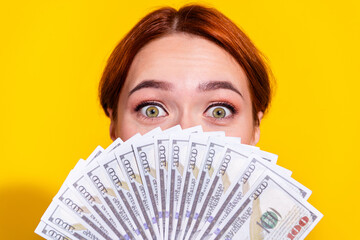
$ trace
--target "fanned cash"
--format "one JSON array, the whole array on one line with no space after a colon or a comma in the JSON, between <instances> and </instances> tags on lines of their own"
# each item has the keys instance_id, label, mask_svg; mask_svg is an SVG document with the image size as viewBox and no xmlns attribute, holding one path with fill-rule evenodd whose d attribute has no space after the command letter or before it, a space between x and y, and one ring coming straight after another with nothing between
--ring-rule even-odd
<instances>
[{"instance_id":1,"label":"fanned cash","mask_svg":"<svg viewBox=\"0 0 360 240\"><path fill-rule=\"evenodd\" d=\"M319 221L323 215L306 201L312 192L307 188L291 178L291 171L276 165L277 156L253 146L242 144L240 138L226 137L224 132L203 132L201 126L186 129L176 126L163 131L159 127L142 136L138 134L124 142L119 138L107 148L97 147L86 160L80 159L72 170L41 219L34 232L46 239L89 239L93 240L108 239L155 239L159 240L206 239L282 239L295 240L304 239Z\"/></svg>"},{"instance_id":2,"label":"fanned cash","mask_svg":"<svg viewBox=\"0 0 360 240\"><path fill-rule=\"evenodd\" d=\"M250 191L245 195L243 200L239 202L239 207L223 221L207 239L235 239L239 240L246 239L303 239L319 221L322 216L318 211L300 197L295 192L287 190L286 185L270 173L261 176ZM198 239L202 239L201 235Z\"/></svg>"}]
</instances>

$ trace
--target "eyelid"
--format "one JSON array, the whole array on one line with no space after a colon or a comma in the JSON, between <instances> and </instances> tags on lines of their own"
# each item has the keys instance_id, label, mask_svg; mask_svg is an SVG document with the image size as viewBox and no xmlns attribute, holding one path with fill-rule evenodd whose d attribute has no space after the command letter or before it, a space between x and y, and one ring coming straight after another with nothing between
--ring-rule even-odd
<instances>
[{"instance_id":1,"label":"eyelid","mask_svg":"<svg viewBox=\"0 0 360 240\"><path fill-rule=\"evenodd\" d=\"M228 108L232 113L232 114L237 113L237 110L235 106L229 103L225 102L216 102L211 104L210 104L205 111L205 112L209 110L212 107L219 106Z\"/></svg>"},{"instance_id":2,"label":"eyelid","mask_svg":"<svg viewBox=\"0 0 360 240\"><path fill-rule=\"evenodd\" d=\"M168 112L164 105L158 102L154 101L143 101L136 105L136 106L134 110L134 111L138 112L139 111L144 107L151 105L157 106L160 107L168 114Z\"/></svg>"}]
</instances>

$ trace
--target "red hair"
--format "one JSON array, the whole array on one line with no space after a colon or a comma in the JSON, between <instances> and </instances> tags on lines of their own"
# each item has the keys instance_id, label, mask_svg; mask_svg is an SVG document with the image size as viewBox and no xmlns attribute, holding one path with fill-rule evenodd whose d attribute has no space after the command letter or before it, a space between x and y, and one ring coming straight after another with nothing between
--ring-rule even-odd
<instances>
[{"instance_id":1,"label":"red hair","mask_svg":"<svg viewBox=\"0 0 360 240\"><path fill-rule=\"evenodd\" d=\"M151 41L173 33L186 33L204 38L216 44L231 54L243 69L247 76L252 103L253 117L255 123L260 124L257 114L260 110L265 113L269 105L271 98L271 89L269 75L270 72L265 63L261 54L248 37L234 23L221 13L215 9L197 5L190 5L182 7L178 10L168 7L161 8L150 13L140 20L120 42L115 48L109 58L101 79L99 86L99 95L101 104L107 116L109 116L108 108L112 110L112 114L113 120L116 120L117 112L117 106L120 92L127 76L128 71L135 56L141 48Z\"/></svg>"}]
</instances>

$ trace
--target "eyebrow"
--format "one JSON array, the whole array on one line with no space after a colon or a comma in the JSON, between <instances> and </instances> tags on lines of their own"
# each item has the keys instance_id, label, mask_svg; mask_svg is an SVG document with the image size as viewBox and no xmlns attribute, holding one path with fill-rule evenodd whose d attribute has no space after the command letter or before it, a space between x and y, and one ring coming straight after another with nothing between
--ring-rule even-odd
<instances>
[{"instance_id":1,"label":"eyebrow","mask_svg":"<svg viewBox=\"0 0 360 240\"><path fill-rule=\"evenodd\" d=\"M143 81L137 85L129 92L129 96L135 92L141 89L146 88L154 88L164 90L171 90L173 87L174 86L170 83L162 81L154 80L145 80Z\"/></svg>"},{"instance_id":2,"label":"eyebrow","mask_svg":"<svg viewBox=\"0 0 360 240\"><path fill-rule=\"evenodd\" d=\"M231 82L225 81L211 81L203 83L202 83L198 86L198 90L203 91L210 91L220 89L227 89L235 92L241 96L243 99L243 96L239 90L235 88Z\"/></svg>"}]
</instances>

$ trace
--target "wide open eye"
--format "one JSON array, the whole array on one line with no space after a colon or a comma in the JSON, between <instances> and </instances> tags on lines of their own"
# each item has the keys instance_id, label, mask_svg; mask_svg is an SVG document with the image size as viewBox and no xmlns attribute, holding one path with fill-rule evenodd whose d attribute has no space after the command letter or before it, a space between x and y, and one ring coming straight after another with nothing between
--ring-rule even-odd
<instances>
[{"instance_id":1,"label":"wide open eye","mask_svg":"<svg viewBox=\"0 0 360 240\"><path fill-rule=\"evenodd\" d=\"M215 118L219 119L224 118L226 118L232 115L233 113L233 109L232 111L231 106L227 107L228 106L218 105L212 105L206 110L205 115L206 116Z\"/></svg>"},{"instance_id":2,"label":"wide open eye","mask_svg":"<svg viewBox=\"0 0 360 240\"><path fill-rule=\"evenodd\" d=\"M157 105L151 104L144 106L139 109L141 114L145 116L145 117L152 118L161 117L166 116L167 113L165 111L162 107Z\"/></svg>"}]
</instances>

